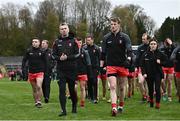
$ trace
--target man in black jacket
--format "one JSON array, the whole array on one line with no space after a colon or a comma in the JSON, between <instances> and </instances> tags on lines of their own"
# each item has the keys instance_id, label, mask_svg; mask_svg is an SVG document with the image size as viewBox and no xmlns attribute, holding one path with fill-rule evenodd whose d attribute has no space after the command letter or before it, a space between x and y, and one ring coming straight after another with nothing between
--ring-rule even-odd
<instances>
[{"instance_id":1,"label":"man in black jacket","mask_svg":"<svg viewBox=\"0 0 180 121\"><path fill-rule=\"evenodd\" d=\"M87 50L90 56L91 64L92 64L92 68L93 74L92 72L92 77L87 77L89 78L88 81L88 94L90 97L91 101L96 104L98 101L97 97L98 91L98 81L97 76L98 78L98 72L100 64L100 51L99 47L95 44L94 45L94 40L92 35L88 35L86 38L86 43L87 45L83 48L86 50Z\"/></svg>"},{"instance_id":2,"label":"man in black jacket","mask_svg":"<svg viewBox=\"0 0 180 121\"><path fill-rule=\"evenodd\" d=\"M147 33L144 33L142 36L142 44L138 46L136 58L135 63L135 67L136 65L138 72L137 70L138 74L138 81L140 92L142 96L142 102L146 102L148 98L147 99L148 95L147 83L146 81L142 74L140 66L140 60L144 52L146 52L149 46L149 42L151 38Z\"/></svg>"},{"instance_id":3,"label":"man in black jacket","mask_svg":"<svg viewBox=\"0 0 180 121\"><path fill-rule=\"evenodd\" d=\"M29 71L28 76L28 80L31 84L33 92L34 102L35 100L35 106L39 108L42 107L41 101L42 91L42 87L44 72L45 71L47 70L46 66L47 60L46 56L44 52L40 47L40 40L38 38L34 38L33 40L32 38L32 47L28 48L27 51L24 56L22 62L22 68L26 68L28 61L28 67ZM26 69L22 69L23 71Z\"/></svg>"},{"instance_id":4,"label":"man in black jacket","mask_svg":"<svg viewBox=\"0 0 180 121\"><path fill-rule=\"evenodd\" d=\"M59 27L60 35L55 41L53 47L53 51L52 56L57 62L57 71L59 82L58 80L59 90L59 98L61 106L62 112L59 116L64 116L67 114L66 111L66 97L65 93L66 89L66 83L67 81L68 85L72 102L72 113L77 113L77 96L75 90L75 81L77 77L77 64L76 60L80 54L79 51L78 45L76 41L73 37L69 35L69 28L67 24L66 23L62 23Z\"/></svg>"},{"instance_id":5,"label":"man in black jacket","mask_svg":"<svg viewBox=\"0 0 180 121\"><path fill-rule=\"evenodd\" d=\"M110 89L112 108L112 116L116 116L117 112L117 108L119 112L122 112L124 104L124 93L125 89L124 88L126 80L127 82L127 77L129 73L127 67L129 65L129 61L131 61L132 54L131 43L129 36L121 31L121 22L119 18L115 17L116 18L111 18L110 25L111 23L111 32L110 32L104 36L102 46L102 51L101 62L100 67L102 68L104 64L105 59L106 60L107 68L107 73L108 79L110 83ZM117 100L116 87L117 85L120 93L120 94L119 98L120 102L118 106L117 105Z\"/></svg>"},{"instance_id":6,"label":"man in black jacket","mask_svg":"<svg viewBox=\"0 0 180 121\"><path fill-rule=\"evenodd\" d=\"M172 82L174 78L173 73L174 75L174 65L172 60L170 60L170 57L172 53L175 48L175 46L171 39L170 38L166 38L163 45L160 49L160 51L164 53L168 58L168 60L167 60L165 65L163 66L164 78L162 81L163 96L163 100L165 101L168 95L168 101L170 101L171 103L172 99ZM169 94L166 94L166 90L167 88L167 93Z\"/></svg>"},{"instance_id":7,"label":"man in black jacket","mask_svg":"<svg viewBox=\"0 0 180 121\"><path fill-rule=\"evenodd\" d=\"M52 72L52 68L54 67L54 63L52 59L52 49L48 48L48 42L49 44L48 40L43 40L41 44L41 47L42 49L45 53L47 57L48 62L47 62L45 66L46 66L48 70L47 69L45 73L44 71L44 78L42 86L43 94L45 103L48 103L49 101L50 91L50 87Z\"/></svg>"}]
</instances>

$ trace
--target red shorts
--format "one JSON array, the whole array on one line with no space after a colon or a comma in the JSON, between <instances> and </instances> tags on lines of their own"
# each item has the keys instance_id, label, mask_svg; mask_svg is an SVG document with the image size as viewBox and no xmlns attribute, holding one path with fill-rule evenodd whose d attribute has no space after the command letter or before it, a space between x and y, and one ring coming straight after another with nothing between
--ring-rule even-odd
<instances>
[{"instance_id":1,"label":"red shorts","mask_svg":"<svg viewBox=\"0 0 180 121\"><path fill-rule=\"evenodd\" d=\"M164 74L173 74L174 72L174 67L170 67L170 68L163 67L163 70Z\"/></svg>"},{"instance_id":2,"label":"red shorts","mask_svg":"<svg viewBox=\"0 0 180 121\"><path fill-rule=\"evenodd\" d=\"M77 76L77 80L82 81L87 81L88 79L87 75L85 74L83 75L79 75Z\"/></svg>"},{"instance_id":3,"label":"red shorts","mask_svg":"<svg viewBox=\"0 0 180 121\"><path fill-rule=\"evenodd\" d=\"M98 75L98 78L102 80L107 80L107 75L105 74L101 75Z\"/></svg>"},{"instance_id":4,"label":"red shorts","mask_svg":"<svg viewBox=\"0 0 180 121\"><path fill-rule=\"evenodd\" d=\"M44 72L40 72L36 73L29 73L28 76L28 80L31 82L36 81L37 78L43 78L44 76Z\"/></svg>"},{"instance_id":5,"label":"red shorts","mask_svg":"<svg viewBox=\"0 0 180 121\"><path fill-rule=\"evenodd\" d=\"M126 67L112 66L107 66L107 75L117 74L117 76L124 77L128 76L129 72L128 69L124 68Z\"/></svg>"},{"instance_id":6,"label":"red shorts","mask_svg":"<svg viewBox=\"0 0 180 121\"><path fill-rule=\"evenodd\" d=\"M136 77L136 73L134 72L129 72L129 73L128 77L131 78L132 78Z\"/></svg>"},{"instance_id":7,"label":"red shorts","mask_svg":"<svg viewBox=\"0 0 180 121\"><path fill-rule=\"evenodd\" d=\"M180 72L175 72L175 74L176 78L180 78Z\"/></svg>"}]
</instances>

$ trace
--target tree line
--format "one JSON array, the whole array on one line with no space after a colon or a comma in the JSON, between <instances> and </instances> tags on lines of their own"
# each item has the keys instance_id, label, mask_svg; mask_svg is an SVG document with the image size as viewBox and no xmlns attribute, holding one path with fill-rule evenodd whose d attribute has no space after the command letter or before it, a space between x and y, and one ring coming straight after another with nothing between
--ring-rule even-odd
<instances>
[{"instance_id":1,"label":"tree line","mask_svg":"<svg viewBox=\"0 0 180 121\"><path fill-rule=\"evenodd\" d=\"M23 55L25 50L30 45L31 37L38 37L41 39L45 39L49 40L51 45L57 37L59 33L58 27L61 22L66 22L69 24L71 32L76 36L84 39L87 33L93 34L95 38L95 43L99 44L103 36L103 35L109 31L109 18L112 16L117 16L121 18L122 26L122 30L129 35L132 41L132 44L141 44L141 39L142 33L146 32L151 35L153 35L155 31L157 37L162 38L164 37L164 28L166 28L166 24L162 26L159 30L155 30L155 23L153 19L145 13L143 8L138 5L129 4L124 6L120 5L112 7L111 3L107 0L45 0L37 4L29 3L22 5L10 3L5 4L0 7L0 56L12 56ZM178 35L176 25L179 26L179 18L177 20L173 20L174 24L173 25L176 32L172 34L174 38ZM169 24L170 20L166 22ZM177 40L180 38L175 38ZM171 27L173 26L167 25Z\"/></svg>"}]
</instances>

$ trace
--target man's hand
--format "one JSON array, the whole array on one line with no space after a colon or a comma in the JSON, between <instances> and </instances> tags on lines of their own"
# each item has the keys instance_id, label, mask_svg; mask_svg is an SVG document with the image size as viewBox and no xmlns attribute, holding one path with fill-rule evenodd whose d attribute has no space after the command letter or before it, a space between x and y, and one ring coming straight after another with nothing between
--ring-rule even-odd
<instances>
[{"instance_id":1,"label":"man's hand","mask_svg":"<svg viewBox=\"0 0 180 121\"><path fill-rule=\"evenodd\" d=\"M63 61L67 60L67 55L63 53L62 54L60 57L60 60Z\"/></svg>"},{"instance_id":2,"label":"man's hand","mask_svg":"<svg viewBox=\"0 0 180 121\"><path fill-rule=\"evenodd\" d=\"M160 64L160 59L157 59L157 63Z\"/></svg>"},{"instance_id":3,"label":"man's hand","mask_svg":"<svg viewBox=\"0 0 180 121\"><path fill-rule=\"evenodd\" d=\"M144 74L143 77L146 78L147 78L147 74Z\"/></svg>"}]
</instances>

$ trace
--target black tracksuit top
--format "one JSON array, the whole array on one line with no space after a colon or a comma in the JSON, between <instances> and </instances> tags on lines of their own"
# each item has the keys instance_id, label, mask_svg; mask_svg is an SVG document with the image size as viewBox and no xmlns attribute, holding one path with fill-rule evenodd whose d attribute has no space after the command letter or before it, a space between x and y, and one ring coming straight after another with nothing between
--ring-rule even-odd
<instances>
[{"instance_id":1,"label":"black tracksuit top","mask_svg":"<svg viewBox=\"0 0 180 121\"><path fill-rule=\"evenodd\" d=\"M180 72L180 46L179 46L175 49L174 50L172 54L170 59L173 61L174 61L175 67L175 72Z\"/></svg>"},{"instance_id":2,"label":"black tracksuit top","mask_svg":"<svg viewBox=\"0 0 180 121\"><path fill-rule=\"evenodd\" d=\"M91 46L87 45L86 44L83 48L88 51L90 58L92 66L92 68L94 68L99 69L100 65L100 50L98 46L94 44Z\"/></svg>"},{"instance_id":3,"label":"black tracksuit top","mask_svg":"<svg viewBox=\"0 0 180 121\"><path fill-rule=\"evenodd\" d=\"M158 50L154 51L154 52L147 50L142 56L140 61L140 65L142 72L142 74L147 74L148 77L146 78L151 79L157 74L158 74L162 77L160 78L164 78L164 75L162 70L162 66L166 63L167 59L167 56ZM157 59L160 59L160 64L157 63Z\"/></svg>"},{"instance_id":4,"label":"black tracksuit top","mask_svg":"<svg viewBox=\"0 0 180 121\"><path fill-rule=\"evenodd\" d=\"M45 50L43 48L44 53L45 52L47 60L46 66L48 70L47 69L45 73L49 74L50 73L51 73L54 66L55 66L55 62L52 58L52 49L48 48Z\"/></svg>"},{"instance_id":5,"label":"black tracksuit top","mask_svg":"<svg viewBox=\"0 0 180 121\"><path fill-rule=\"evenodd\" d=\"M88 70L86 69L89 69L88 66L92 66L91 63L90 57L88 51L82 48L81 47L80 55L77 60L78 68L78 75L80 75L87 74Z\"/></svg>"},{"instance_id":6,"label":"black tracksuit top","mask_svg":"<svg viewBox=\"0 0 180 121\"><path fill-rule=\"evenodd\" d=\"M80 53L77 42L76 41L74 38L69 36L70 37L63 38L59 37L59 38L55 40L53 47L52 57L57 61L57 68L61 70L72 70L77 69L77 64L76 60L78 57ZM63 61L60 60L60 57L63 53L67 55L67 60Z\"/></svg>"},{"instance_id":7,"label":"black tracksuit top","mask_svg":"<svg viewBox=\"0 0 180 121\"><path fill-rule=\"evenodd\" d=\"M22 63L22 68L25 68L26 62L28 62L28 65L29 73L35 73L42 72L46 71L46 68L47 58L44 51L42 49L38 48L30 47L32 48L27 49L27 51L23 58Z\"/></svg>"},{"instance_id":8,"label":"black tracksuit top","mask_svg":"<svg viewBox=\"0 0 180 121\"><path fill-rule=\"evenodd\" d=\"M149 44L144 44L144 43L140 45L138 46L140 47L138 47L135 61L135 66L138 67L139 67L140 63L141 56L142 56L145 51L147 51Z\"/></svg>"},{"instance_id":9,"label":"black tracksuit top","mask_svg":"<svg viewBox=\"0 0 180 121\"><path fill-rule=\"evenodd\" d=\"M165 65L163 66L166 67L173 67L174 65L173 66L173 62L174 61L170 60L170 57L172 53L175 48L175 47L172 43L172 45L167 47L163 46L164 47L160 48L160 51L164 53L166 56L167 54L168 59Z\"/></svg>"},{"instance_id":10,"label":"black tracksuit top","mask_svg":"<svg viewBox=\"0 0 180 121\"><path fill-rule=\"evenodd\" d=\"M101 60L106 60L107 67L108 66L124 66L126 65L127 57L131 57L132 54L131 41L128 35L122 32L118 32L116 35L116 37L113 33L109 32L111 33L106 34L103 39L102 48L102 53Z\"/></svg>"}]
</instances>

